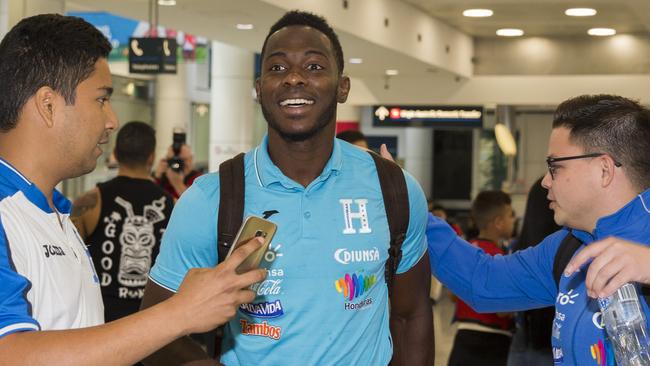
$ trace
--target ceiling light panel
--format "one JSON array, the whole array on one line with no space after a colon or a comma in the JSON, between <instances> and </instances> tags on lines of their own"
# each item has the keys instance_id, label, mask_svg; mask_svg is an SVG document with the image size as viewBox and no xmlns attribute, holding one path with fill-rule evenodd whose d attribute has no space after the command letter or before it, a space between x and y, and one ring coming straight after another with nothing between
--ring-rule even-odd
<instances>
[{"instance_id":1,"label":"ceiling light panel","mask_svg":"<svg viewBox=\"0 0 650 366\"><path fill-rule=\"evenodd\" d=\"M496 31L497 36L512 37L522 36L524 35L524 31L520 29L512 28L504 28Z\"/></svg>"},{"instance_id":2,"label":"ceiling light panel","mask_svg":"<svg viewBox=\"0 0 650 366\"><path fill-rule=\"evenodd\" d=\"M489 17L493 15L493 11L490 9L468 9L463 11L463 16L468 17Z\"/></svg>"},{"instance_id":3,"label":"ceiling light panel","mask_svg":"<svg viewBox=\"0 0 650 366\"><path fill-rule=\"evenodd\" d=\"M578 17L582 17L593 16L597 14L596 10L592 8L570 8L565 11L565 15L569 16Z\"/></svg>"},{"instance_id":4,"label":"ceiling light panel","mask_svg":"<svg viewBox=\"0 0 650 366\"><path fill-rule=\"evenodd\" d=\"M616 34L616 30L611 28L592 28L588 30L588 34L592 36L612 36Z\"/></svg>"}]
</instances>

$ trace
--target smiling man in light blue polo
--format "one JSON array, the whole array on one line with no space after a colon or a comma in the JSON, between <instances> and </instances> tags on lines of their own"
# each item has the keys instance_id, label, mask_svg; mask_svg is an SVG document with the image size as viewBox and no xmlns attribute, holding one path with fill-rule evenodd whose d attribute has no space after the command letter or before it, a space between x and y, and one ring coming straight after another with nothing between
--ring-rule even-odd
<instances>
[{"instance_id":1,"label":"smiling man in light blue polo","mask_svg":"<svg viewBox=\"0 0 650 366\"><path fill-rule=\"evenodd\" d=\"M427 217L426 200L417 182L405 173L409 198L409 225L391 297L390 308L384 272L390 237L382 194L374 162L368 153L347 143L334 139L336 106L346 100L350 85L349 79L342 75L343 57L337 37L323 19L304 12L289 12L272 27L262 50L262 74L255 87L270 130L260 145L245 155L245 215L264 216L278 225L278 231L262 263L268 273L266 280L253 286L258 295L253 303L243 305L226 327L220 361L226 365L388 365L430 365L433 357L432 319L428 296L430 274L424 233ZM171 219L145 295L146 303L154 303L175 292L185 274L191 267L209 267L217 263L217 215L219 203L219 176L210 174L197 180L178 202ZM156 355L178 363L208 357L185 338Z\"/></svg>"}]
</instances>

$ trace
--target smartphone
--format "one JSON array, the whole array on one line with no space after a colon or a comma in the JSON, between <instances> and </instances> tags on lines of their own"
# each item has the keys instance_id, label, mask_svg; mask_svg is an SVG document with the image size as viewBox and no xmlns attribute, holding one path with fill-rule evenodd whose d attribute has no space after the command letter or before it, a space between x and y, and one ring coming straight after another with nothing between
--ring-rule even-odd
<instances>
[{"instance_id":1,"label":"smartphone","mask_svg":"<svg viewBox=\"0 0 650 366\"><path fill-rule=\"evenodd\" d=\"M258 268L264 256L277 229L277 225L272 222L256 216L249 216L246 219L240 229L228 253L227 258L231 255L234 250L256 237L262 237L264 240L264 244L258 249L252 253L236 268L236 272L239 274Z\"/></svg>"}]
</instances>

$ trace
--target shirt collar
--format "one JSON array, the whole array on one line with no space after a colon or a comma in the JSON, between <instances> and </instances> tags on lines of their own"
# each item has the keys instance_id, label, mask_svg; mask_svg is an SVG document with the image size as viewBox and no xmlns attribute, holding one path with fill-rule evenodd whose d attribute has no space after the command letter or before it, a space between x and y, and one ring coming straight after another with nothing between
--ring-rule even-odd
<instances>
[{"instance_id":1,"label":"shirt collar","mask_svg":"<svg viewBox=\"0 0 650 366\"><path fill-rule=\"evenodd\" d=\"M35 184L34 184L8 162L0 157L0 177L9 185L21 191L29 200L31 202L42 210L47 213L54 213L50 207L46 197ZM67 214L70 213L71 207L71 202L55 189L53 193L53 202L58 212Z\"/></svg>"},{"instance_id":2,"label":"shirt collar","mask_svg":"<svg viewBox=\"0 0 650 366\"><path fill-rule=\"evenodd\" d=\"M285 176L276 165L272 161L268 152L268 135L265 135L260 145L255 148L253 152L253 159L255 172L258 184L263 187L269 187L274 184L279 184L288 189L305 189L300 184ZM314 180L310 185L327 179L332 173L337 174L340 172L342 165L342 154L340 142L335 138L333 148L331 155L319 177Z\"/></svg>"},{"instance_id":3,"label":"shirt collar","mask_svg":"<svg viewBox=\"0 0 650 366\"><path fill-rule=\"evenodd\" d=\"M604 236L621 234L628 230L636 228L635 223L640 220L647 220L650 213L650 189L647 189L616 212L610 215L602 217L597 220L593 234L576 230L580 234L576 235L582 240L588 238L602 239Z\"/></svg>"}]
</instances>

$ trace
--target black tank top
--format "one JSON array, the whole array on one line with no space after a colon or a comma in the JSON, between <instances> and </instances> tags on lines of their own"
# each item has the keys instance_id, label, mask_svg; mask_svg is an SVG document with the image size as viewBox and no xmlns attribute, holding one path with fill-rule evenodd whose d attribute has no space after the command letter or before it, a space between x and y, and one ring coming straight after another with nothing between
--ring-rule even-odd
<instances>
[{"instance_id":1,"label":"black tank top","mask_svg":"<svg viewBox=\"0 0 650 366\"><path fill-rule=\"evenodd\" d=\"M119 176L111 180L97 185L101 195L101 211L97 227L86 241L89 247L100 281L105 310L105 321L108 322L136 312L139 308L150 269L158 253L161 239L168 222L173 206L172 198L168 195L156 184L149 180Z\"/></svg>"}]
</instances>

